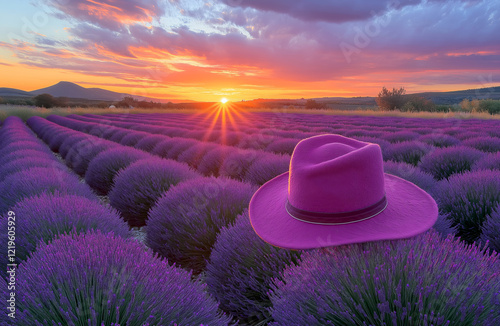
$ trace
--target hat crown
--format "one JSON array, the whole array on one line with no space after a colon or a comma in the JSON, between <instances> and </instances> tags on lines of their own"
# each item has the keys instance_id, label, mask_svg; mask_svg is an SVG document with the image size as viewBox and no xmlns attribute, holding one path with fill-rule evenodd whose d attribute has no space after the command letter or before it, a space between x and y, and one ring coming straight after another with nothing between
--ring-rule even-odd
<instances>
[{"instance_id":1,"label":"hat crown","mask_svg":"<svg viewBox=\"0 0 500 326\"><path fill-rule=\"evenodd\" d=\"M321 213L341 213L362 210L381 201L385 195L383 160L380 145L363 142L337 135L323 135L306 139L298 143L292 155L290 166L290 170L288 186L288 203L299 210Z\"/></svg>"}]
</instances>

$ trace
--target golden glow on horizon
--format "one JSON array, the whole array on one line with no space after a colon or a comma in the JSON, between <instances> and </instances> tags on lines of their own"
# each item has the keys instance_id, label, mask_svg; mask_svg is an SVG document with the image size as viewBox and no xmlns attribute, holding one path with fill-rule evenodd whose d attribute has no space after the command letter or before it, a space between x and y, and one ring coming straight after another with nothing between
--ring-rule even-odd
<instances>
[{"instance_id":1,"label":"golden glow on horizon","mask_svg":"<svg viewBox=\"0 0 500 326\"><path fill-rule=\"evenodd\" d=\"M223 98L219 101L223 104L226 104L228 101L228 99L224 97L225 98Z\"/></svg>"}]
</instances>

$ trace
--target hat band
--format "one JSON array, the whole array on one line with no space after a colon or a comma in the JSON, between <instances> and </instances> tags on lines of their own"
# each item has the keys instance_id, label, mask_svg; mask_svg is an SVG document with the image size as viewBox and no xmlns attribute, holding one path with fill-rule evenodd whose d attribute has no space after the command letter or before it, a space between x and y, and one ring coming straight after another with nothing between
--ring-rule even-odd
<instances>
[{"instance_id":1,"label":"hat band","mask_svg":"<svg viewBox=\"0 0 500 326\"><path fill-rule=\"evenodd\" d=\"M385 195L381 200L374 204L365 208L358 210L348 212L334 213L313 212L299 209L290 204L288 199L285 206L289 215L298 220L309 223L328 225L336 225L353 223L368 219L381 213L386 208L388 203Z\"/></svg>"}]
</instances>

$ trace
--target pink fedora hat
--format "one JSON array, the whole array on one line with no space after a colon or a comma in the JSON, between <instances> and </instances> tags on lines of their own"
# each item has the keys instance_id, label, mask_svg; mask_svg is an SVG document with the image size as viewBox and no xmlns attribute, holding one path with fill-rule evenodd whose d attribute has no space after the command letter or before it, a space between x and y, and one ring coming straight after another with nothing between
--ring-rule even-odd
<instances>
[{"instance_id":1,"label":"pink fedora hat","mask_svg":"<svg viewBox=\"0 0 500 326\"><path fill-rule=\"evenodd\" d=\"M337 135L322 135L302 140L297 144L292 155L289 171L267 182L252 197L249 208L250 221L256 233L265 241L278 247L294 249L306 249L372 241L406 238L422 233L432 227L437 220L438 210L436 203L432 197L414 184L392 175L384 174L382 153L379 145L363 142Z\"/></svg>"}]
</instances>

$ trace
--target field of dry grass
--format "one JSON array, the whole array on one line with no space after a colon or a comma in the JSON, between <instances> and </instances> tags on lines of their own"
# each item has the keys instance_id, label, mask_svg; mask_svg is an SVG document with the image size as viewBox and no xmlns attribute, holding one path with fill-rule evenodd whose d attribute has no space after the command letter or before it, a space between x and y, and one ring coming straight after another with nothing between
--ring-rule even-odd
<instances>
[{"instance_id":1,"label":"field of dry grass","mask_svg":"<svg viewBox=\"0 0 500 326\"><path fill-rule=\"evenodd\" d=\"M298 108L283 107L279 109L243 109L247 112L262 112L289 113L312 114L354 116L352 115L365 116L377 116L440 119L446 118L469 119L500 119L500 115L491 115L485 112L474 112L470 113L462 112L411 112L389 111L382 111L370 109L346 110L331 110L327 109L317 110L309 110ZM24 120L34 116L46 117L50 115L55 115L66 116L72 114L94 114L98 115L103 114L133 114L156 113L184 113L189 114L199 112L197 109L144 109L137 108L133 109L125 109L117 108L113 109L103 108L53 108L49 109L24 106L0 105L0 121L9 116L17 116Z\"/></svg>"}]
</instances>

